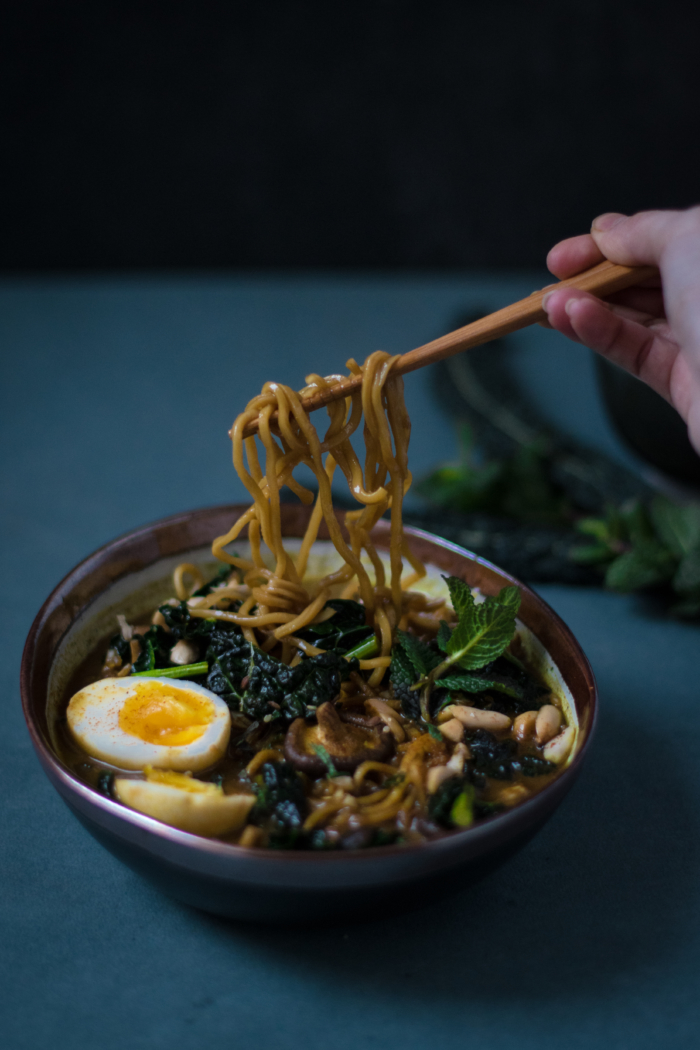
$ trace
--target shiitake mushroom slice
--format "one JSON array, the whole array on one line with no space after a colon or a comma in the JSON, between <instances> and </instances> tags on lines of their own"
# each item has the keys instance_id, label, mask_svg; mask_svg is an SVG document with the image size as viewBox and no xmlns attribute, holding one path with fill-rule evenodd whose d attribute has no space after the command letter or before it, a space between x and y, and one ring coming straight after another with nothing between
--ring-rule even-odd
<instances>
[{"instance_id":1,"label":"shiitake mushroom slice","mask_svg":"<svg viewBox=\"0 0 700 1050\"><path fill-rule=\"evenodd\" d=\"M312 776L319 776L327 772L326 763L313 746L322 747L328 755L339 772L351 773L364 761L385 761L394 753L395 743L392 733L386 726L367 728L343 722L332 703L326 702L316 710L317 725L307 725L303 718L296 719L290 726L287 732L284 745L285 756L294 767Z\"/></svg>"}]
</instances>

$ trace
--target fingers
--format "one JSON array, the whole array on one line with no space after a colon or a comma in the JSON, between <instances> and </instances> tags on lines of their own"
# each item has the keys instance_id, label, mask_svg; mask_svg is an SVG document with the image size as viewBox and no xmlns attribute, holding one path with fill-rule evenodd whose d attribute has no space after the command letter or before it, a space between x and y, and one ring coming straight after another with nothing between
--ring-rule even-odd
<instances>
[{"instance_id":1,"label":"fingers","mask_svg":"<svg viewBox=\"0 0 700 1050\"><path fill-rule=\"evenodd\" d=\"M563 288L546 295L545 306L551 326L570 338L589 347L647 383L667 400L672 401L671 376L679 354L678 346L667 336L668 329L663 322L648 324L640 323L641 314L627 309L608 306L586 293Z\"/></svg>"},{"instance_id":2,"label":"fingers","mask_svg":"<svg viewBox=\"0 0 700 1050\"><path fill-rule=\"evenodd\" d=\"M605 213L594 220L591 230L591 237L604 256L614 262L625 265L653 265L660 266L665 249L687 228L698 230L698 208L688 211L655 211L641 212L629 217L616 213Z\"/></svg>"},{"instance_id":3,"label":"fingers","mask_svg":"<svg viewBox=\"0 0 700 1050\"><path fill-rule=\"evenodd\" d=\"M665 311L663 295L660 288L634 287L608 297L606 301L611 304L622 305L643 312L651 317L660 318L665 317Z\"/></svg>"},{"instance_id":4,"label":"fingers","mask_svg":"<svg viewBox=\"0 0 700 1050\"><path fill-rule=\"evenodd\" d=\"M569 238L560 242L551 249L547 257L547 266L550 271L561 280L568 278L603 261L604 256L590 234L586 234Z\"/></svg>"}]
</instances>

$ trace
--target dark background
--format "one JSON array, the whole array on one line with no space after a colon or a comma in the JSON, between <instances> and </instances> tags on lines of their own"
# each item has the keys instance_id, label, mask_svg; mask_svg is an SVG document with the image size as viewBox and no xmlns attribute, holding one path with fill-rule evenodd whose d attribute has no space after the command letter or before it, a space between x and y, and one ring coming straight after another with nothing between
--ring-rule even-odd
<instances>
[{"instance_id":1,"label":"dark background","mask_svg":"<svg viewBox=\"0 0 700 1050\"><path fill-rule=\"evenodd\" d=\"M700 6L651 3L568 2L363 0L346 3L282 0L170 3L21 0L0 15L0 76L5 113L2 124L3 231L0 240L0 267L9 270L256 267L511 267L541 265L548 246L561 237L583 230L600 211L688 205L699 201L700 134Z\"/></svg>"}]
</instances>

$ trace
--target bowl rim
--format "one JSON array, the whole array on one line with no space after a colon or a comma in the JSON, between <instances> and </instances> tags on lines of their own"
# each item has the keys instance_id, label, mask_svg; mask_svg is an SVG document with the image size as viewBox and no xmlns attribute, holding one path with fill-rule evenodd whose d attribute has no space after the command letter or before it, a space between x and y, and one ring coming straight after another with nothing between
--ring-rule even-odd
<instances>
[{"instance_id":1,"label":"bowl rim","mask_svg":"<svg viewBox=\"0 0 700 1050\"><path fill-rule=\"evenodd\" d=\"M70 590L97 566L106 552L115 553L142 537L148 537L158 528L175 526L225 513L232 516L247 509L248 504L217 504L173 514L134 528L101 545L75 565L56 585L41 606L32 623L24 646L20 670L20 690L24 717L34 748L49 779L60 781L69 792L91 807L96 807L106 817L114 817L173 846L214 858L237 860L251 859L277 867L286 864L356 864L396 856L407 857L427 852L436 853L452 852L458 845L489 838L495 827L501 829L529 823L528 819L563 781L575 780L589 748L597 724L599 700L594 673L580 644L569 627L537 592L498 566L461 546L427 531L404 525L405 533L476 564L521 589L555 627L573 653L589 687L589 715L585 728L578 727L583 738L573 759L555 779L535 795L506 811L485 819L466 829L449 832L439 838L416 843L389 845L376 848L319 851L291 849L249 848L183 831L143 814L107 797L78 778L54 752L35 721L32 702L32 672L38 636L45 622ZM50 666L63 638L78 617L116 581L131 574L128 569L93 596L68 623L64 632L56 642ZM179 553L204 547L206 543L197 543L170 553ZM374 530L388 531L388 522L381 520ZM172 555L163 552L148 565Z\"/></svg>"}]
</instances>

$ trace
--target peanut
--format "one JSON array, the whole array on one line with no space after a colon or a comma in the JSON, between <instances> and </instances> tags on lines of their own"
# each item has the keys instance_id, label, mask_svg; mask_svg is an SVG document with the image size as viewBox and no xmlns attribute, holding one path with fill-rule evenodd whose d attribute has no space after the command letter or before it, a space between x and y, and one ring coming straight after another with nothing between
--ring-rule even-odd
<instances>
[{"instance_id":1,"label":"peanut","mask_svg":"<svg viewBox=\"0 0 700 1050\"><path fill-rule=\"evenodd\" d=\"M543 757L549 761L559 764L566 758L571 750L575 737L575 728L572 726L567 726L543 748Z\"/></svg>"},{"instance_id":2,"label":"peanut","mask_svg":"<svg viewBox=\"0 0 700 1050\"><path fill-rule=\"evenodd\" d=\"M535 734L538 745L546 744L556 736L560 729L562 721L561 711L553 705L549 704L543 706L537 713L535 729Z\"/></svg>"},{"instance_id":3,"label":"peanut","mask_svg":"<svg viewBox=\"0 0 700 1050\"><path fill-rule=\"evenodd\" d=\"M458 720L465 726L472 729L480 728L491 731L501 731L511 728L511 719L507 716L495 711L487 711L465 705L451 705L445 709L453 718ZM443 732L445 727L440 727Z\"/></svg>"},{"instance_id":4,"label":"peanut","mask_svg":"<svg viewBox=\"0 0 700 1050\"><path fill-rule=\"evenodd\" d=\"M513 725L513 734L519 740L524 740L534 735L538 712L535 710L531 710L518 715L515 719Z\"/></svg>"},{"instance_id":5,"label":"peanut","mask_svg":"<svg viewBox=\"0 0 700 1050\"><path fill-rule=\"evenodd\" d=\"M444 723L439 727L442 734L450 741L457 742L461 741L464 731L464 727L461 721L457 718L452 718L452 719Z\"/></svg>"}]
</instances>

